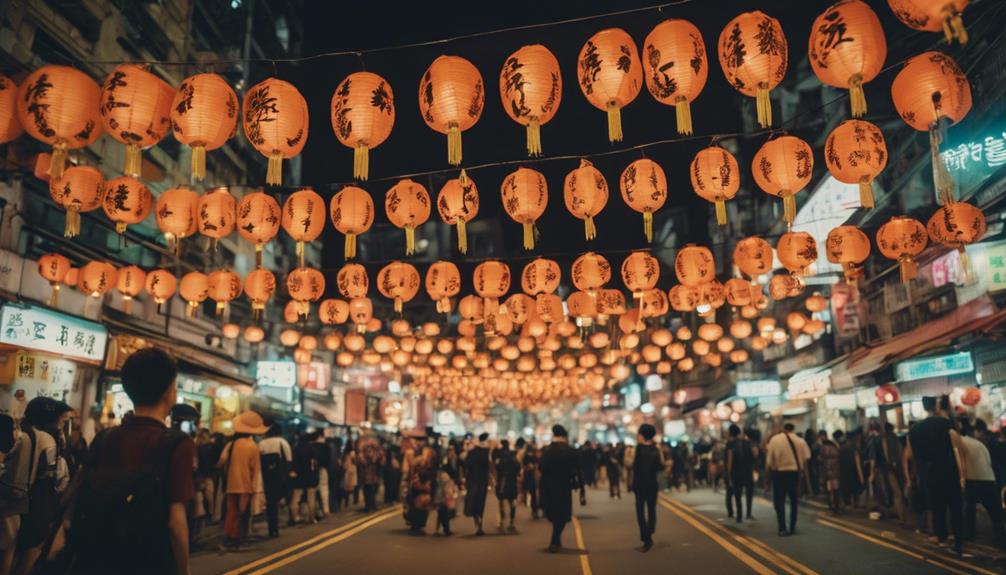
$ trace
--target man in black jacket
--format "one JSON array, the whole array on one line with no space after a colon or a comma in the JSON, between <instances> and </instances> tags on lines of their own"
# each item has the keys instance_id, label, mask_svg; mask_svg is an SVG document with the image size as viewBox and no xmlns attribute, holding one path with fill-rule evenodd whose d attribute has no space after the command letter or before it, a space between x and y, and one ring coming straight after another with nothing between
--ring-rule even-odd
<instances>
[{"instance_id":1,"label":"man in black jacket","mask_svg":"<svg viewBox=\"0 0 1006 575\"><path fill-rule=\"evenodd\" d=\"M580 493L580 503L585 506L586 502L584 485L580 470L580 459L577 450L568 444L568 431L560 424L552 427L553 442L542 451L540 463L541 475L541 504L546 517L552 524L552 534L548 552L557 552L561 547L561 536L566 523L572 520L572 489L578 489Z\"/></svg>"},{"instance_id":2,"label":"man in black jacket","mask_svg":"<svg viewBox=\"0 0 1006 575\"><path fill-rule=\"evenodd\" d=\"M664 469L664 462L661 449L655 445L653 440L656 434L656 430L653 425L644 424L639 427L638 434L638 444L636 448L633 462L632 489L635 496L637 521L640 529L640 536L643 543L643 550L648 551L653 545L652 536L655 530L656 518L656 505L659 488L658 473Z\"/></svg>"}]
</instances>

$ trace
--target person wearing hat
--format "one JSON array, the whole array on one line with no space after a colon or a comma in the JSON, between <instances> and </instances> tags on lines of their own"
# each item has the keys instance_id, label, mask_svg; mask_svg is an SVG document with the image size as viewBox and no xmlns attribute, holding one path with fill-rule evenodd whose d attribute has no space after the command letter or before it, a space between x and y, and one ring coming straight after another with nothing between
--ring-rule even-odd
<instances>
[{"instance_id":1,"label":"person wearing hat","mask_svg":"<svg viewBox=\"0 0 1006 575\"><path fill-rule=\"evenodd\" d=\"M222 453L217 466L223 470L225 501L225 541L221 547L225 550L238 548L249 527L252 497L257 491L256 487L261 468L260 452L252 436L265 434L268 430L260 415L252 411L247 411L235 417L232 421L234 435L232 440Z\"/></svg>"},{"instance_id":2,"label":"person wearing hat","mask_svg":"<svg viewBox=\"0 0 1006 575\"><path fill-rule=\"evenodd\" d=\"M548 550L552 553L558 552L561 547L561 536L565 526L572 518L572 489L578 489L581 506L586 504L584 483L581 473L580 459L577 450L569 444L567 430L561 425L557 424L552 427L553 441L543 451L540 459L541 481L541 505L547 518L552 524L552 534Z\"/></svg>"}]
</instances>

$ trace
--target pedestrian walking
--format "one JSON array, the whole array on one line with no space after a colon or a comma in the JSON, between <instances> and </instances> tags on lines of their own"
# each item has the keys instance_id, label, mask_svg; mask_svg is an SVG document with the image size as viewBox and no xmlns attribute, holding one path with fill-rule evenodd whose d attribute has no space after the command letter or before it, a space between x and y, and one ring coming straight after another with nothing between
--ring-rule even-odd
<instances>
[{"instance_id":1,"label":"pedestrian walking","mask_svg":"<svg viewBox=\"0 0 1006 575\"><path fill-rule=\"evenodd\" d=\"M358 440L357 451L357 460L359 467L359 482L362 486L365 512L372 512L377 509L376 494L382 480L381 463L384 459L384 452L370 429L364 429L364 435Z\"/></svg>"},{"instance_id":2,"label":"pedestrian walking","mask_svg":"<svg viewBox=\"0 0 1006 575\"><path fill-rule=\"evenodd\" d=\"M604 459L609 486L609 497L613 499L621 499L622 453L615 446L609 445L604 452Z\"/></svg>"},{"instance_id":3,"label":"pedestrian walking","mask_svg":"<svg viewBox=\"0 0 1006 575\"><path fill-rule=\"evenodd\" d=\"M883 508L887 515L896 514L901 522L907 521L907 516L905 512L902 478L904 474L901 468L902 456L901 444L892 424L886 421L881 428L876 430L868 449L868 456L870 463L870 484L874 486L876 500Z\"/></svg>"},{"instance_id":4,"label":"pedestrian walking","mask_svg":"<svg viewBox=\"0 0 1006 575\"><path fill-rule=\"evenodd\" d=\"M540 454L534 445L529 444L526 448L522 460L522 484L523 494L526 499L526 504L530 506L531 510L532 519L538 519L540 515L540 499L539 495L540 475Z\"/></svg>"},{"instance_id":5,"label":"pedestrian walking","mask_svg":"<svg viewBox=\"0 0 1006 575\"><path fill-rule=\"evenodd\" d=\"M466 495L464 511L465 515L473 519L476 529L475 535L480 536L484 535L483 524L483 518L490 477L490 454L486 443L488 439L488 433L481 433L478 438L478 443L470 449L465 456Z\"/></svg>"},{"instance_id":6,"label":"pedestrian walking","mask_svg":"<svg viewBox=\"0 0 1006 575\"><path fill-rule=\"evenodd\" d=\"M834 513L839 513L841 504L841 499L839 490L841 471L839 447L837 443L828 437L827 432L823 430L818 435L820 475L821 481L821 490L827 495L829 509Z\"/></svg>"},{"instance_id":7,"label":"pedestrian walking","mask_svg":"<svg viewBox=\"0 0 1006 575\"><path fill-rule=\"evenodd\" d=\"M220 548L237 550L247 534L252 514L252 498L256 492L261 470L261 455L252 436L265 434L268 430L259 414L249 411L239 415L232 420L234 437L222 454L218 465L226 482L224 491L226 495L224 528L225 540Z\"/></svg>"},{"instance_id":8,"label":"pedestrian walking","mask_svg":"<svg viewBox=\"0 0 1006 575\"><path fill-rule=\"evenodd\" d=\"M632 490L635 496L635 505L637 522L640 530L640 538L643 543L643 551L647 551L653 547L653 536L656 525L656 506L659 489L658 475L664 468L664 460L662 450L653 443L657 431L652 424L644 424L639 427L636 447L633 459Z\"/></svg>"},{"instance_id":9,"label":"pedestrian walking","mask_svg":"<svg viewBox=\"0 0 1006 575\"><path fill-rule=\"evenodd\" d=\"M261 460L261 466L266 502L266 514L269 537L274 538L279 536L279 503L287 494L287 481L293 461L292 450L287 440L283 437L281 428L275 424L268 429L267 437L258 444Z\"/></svg>"},{"instance_id":10,"label":"pedestrian walking","mask_svg":"<svg viewBox=\"0 0 1006 575\"><path fill-rule=\"evenodd\" d=\"M767 450L766 467L771 472L772 478L773 501L777 517L779 536L787 536L795 534L798 511L799 487L800 476L810 458L810 450L805 441L794 433L793 423L785 423L782 432L775 435L768 441ZM787 497L790 502L790 512L788 529L785 521L786 501Z\"/></svg>"},{"instance_id":11,"label":"pedestrian walking","mask_svg":"<svg viewBox=\"0 0 1006 575\"><path fill-rule=\"evenodd\" d=\"M847 437L842 431L836 430L833 435L839 446L840 488L841 498L844 504L859 508L860 498L865 483L860 446L860 433L854 429Z\"/></svg>"},{"instance_id":12,"label":"pedestrian walking","mask_svg":"<svg viewBox=\"0 0 1006 575\"><path fill-rule=\"evenodd\" d=\"M976 515L977 505L980 501L987 512L992 522L997 543L1002 545L1004 541L1004 518L1000 499L996 490L995 475L992 467L991 456L986 446L974 437L974 428L965 419L961 426L961 443L963 448L966 473L964 520L964 538L973 542L976 532Z\"/></svg>"},{"instance_id":13,"label":"pedestrian walking","mask_svg":"<svg viewBox=\"0 0 1006 575\"><path fill-rule=\"evenodd\" d=\"M343 477L341 486L340 497L341 501L348 510L350 504L351 496L356 492L358 485L358 467L355 450L351 446L347 446L347 451L343 457L342 461L343 471Z\"/></svg>"},{"instance_id":14,"label":"pedestrian walking","mask_svg":"<svg viewBox=\"0 0 1006 575\"><path fill-rule=\"evenodd\" d=\"M289 510L291 526L303 520L308 523L317 523L316 511L317 490L320 479L318 452L314 444L319 433L311 432L302 436L295 446L293 454L293 473L291 477L292 492ZM300 512L302 499L306 496L307 515L303 518Z\"/></svg>"},{"instance_id":15,"label":"pedestrian walking","mask_svg":"<svg viewBox=\"0 0 1006 575\"><path fill-rule=\"evenodd\" d=\"M458 494L458 479L457 470L452 459L445 457L437 473L437 482L434 501L437 511L437 531L442 533L444 537L452 535L450 522L455 517Z\"/></svg>"},{"instance_id":16,"label":"pedestrian walking","mask_svg":"<svg viewBox=\"0 0 1006 575\"><path fill-rule=\"evenodd\" d=\"M518 483L521 469L514 452L510 450L508 440L504 439L494 453L494 461L496 496L498 500L499 510L498 530L502 530L504 519L509 518L507 529L510 532L516 532L515 524L516 502L518 491Z\"/></svg>"},{"instance_id":17,"label":"pedestrian walking","mask_svg":"<svg viewBox=\"0 0 1006 575\"><path fill-rule=\"evenodd\" d=\"M405 498L406 509L405 518L410 530L415 533L419 533L423 531L428 520L429 512L436 507L434 500L437 478L437 462L433 448L429 446L424 446L410 468L409 483L409 488Z\"/></svg>"},{"instance_id":18,"label":"pedestrian walking","mask_svg":"<svg viewBox=\"0 0 1006 575\"><path fill-rule=\"evenodd\" d=\"M580 457L576 449L569 444L567 431L561 424L552 426L553 441L543 451L541 457L541 503L546 517L553 525L548 551L554 553L562 548L561 537L566 524L572 520L572 490L579 490L580 505L586 505L585 487L581 473Z\"/></svg>"},{"instance_id":19,"label":"pedestrian walking","mask_svg":"<svg viewBox=\"0 0 1006 575\"><path fill-rule=\"evenodd\" d=\"M731 425L728 432L730 438L727 444L726 453L727 506L729 515L733 510L731 503L731 495L736 507L736 522L741 523L744 516L744 508L741 501L746 501L747 507L746 518L752 519L752 507L754 484L754 468L757 458L757 446L749 439L742 435L741 429L736 425Z\"/></svg>"}]
</instances>

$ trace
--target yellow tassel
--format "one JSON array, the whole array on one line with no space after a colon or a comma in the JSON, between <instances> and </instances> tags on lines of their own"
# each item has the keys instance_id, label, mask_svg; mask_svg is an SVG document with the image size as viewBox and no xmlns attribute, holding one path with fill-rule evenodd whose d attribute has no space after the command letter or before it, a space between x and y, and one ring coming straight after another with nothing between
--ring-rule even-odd
<instances>
[{"instance_id":1,"label":"yellow tassel","mask_svg":"<svg viewBox=\"0 0 1006 575\"><path fill-rule=\"evenodd\" d=\"M643 212L644 228L644 233L648 243L652 243L653 233L653 216L652 212L646 211Z\"/></svg>"},{"instance_id":2,"label":"yellow tassel","mask_svg":"<svg viewBox=\"0 0 1006 575\"><path fill-rule=\"evenodd\" d=\"M784 209L784 218L788 227L792 227L796 216L796 204L795 195L790 194L783 197Z\"/></svg>"},{"instance_id":3,"label":"yellow tassel","mask_svg":"<svg viewBox=\"0 0 1006 575\"><path fill-rule=\"evenodd\" d=\"M951 26L957 38L961 45L964 45L968 43L969 37L966 29L963 23L962 16L959 14L955 14L951 20Z\"/></svg>"},{"instance_id":4,"label":"yellow tassel","mask_svg":"<svg viewBox=\"0 0 1006 575\"><path fill-rule=\"evenodd\" d=\"M638 313L636 314L637 320L636 327L637 331L643 330L644 325L642 319L642 304L643 292L633 292L633 298L639 300L636 305L637 311Z\"/></svg>"},{"instance_id":5,"label":"yellow tassel","mask_svg":"<svg viewBox=\"0 0 1006 575\"><path fill-rule=\"evenodd\" d=\"M726 205L724 200L719 200L715 202L715 209L717 221L717 224L721 226L728 224Z\"/></svg>"},{"instance_id":6,"label":"yellow tassel","mask_svg":"<svg viewBox=\"0 0 1006 575\"><path fill-rule=\"evenodd\" d=\"M61 287L59 283L52 283L51 286L51 295L49 301L49 306L54 307L57 305L59 292Z\"/></svg>"},{"instance_id":7,"label":"yellow tassel","mask_svg":"<svg viewBox=\"0 0 1006 575\"><path fill-rule=\"evenodd\" d=\"M266 304L257 302L252 304L253 316L253 320L258 322L261 318Z\"/></svg>"},{"instance_id":8,"label":"yellow tassel","mask_svg":"<svg viewBox=\"0 0 1006 575\"><path fill-rule=\"evenodd\" d=\"M772 112L770 96L770 91L766 83L760 83L757 89L756 100L757 116L760 127L765 128L771 127L772 123Z\"/></svg>"},{"instance_id":9,"label":"yellow tassel","mask_svg":"<svg viewBox=\"0 0 1006 575\"><path fill-rule=\"evenodd\" d=\"M931 160L934 182L937 193L938 203L943 204L953 201L954 191L954 182L948 171L940 153L940 146L943 140L938 124L929 129L930 136Z\"/></svg>"},{"instance_id":10,"label":"yellow tassel","mask_svg":"<svg viewBox=\"0 0 1006 575\"><path fill-rule=\"evenodd\" d=\"M51 179L57 179L62 177L64 171L67 158L67 146L64 142L58 141L53 145L48 173Z\"/></svg>"},{"instance_id":11,"label":"yellow tassel","mask_svg":"<svg viewBox=\"0 0 1006 575\"><path fill-rule=\"evenodd\" d=\"M527 145L527 149L529 156L537 157L542 155L541 139L540 132L540 125L537 119L531 119L526 127Z\"/></svg>"},{"instance_id":12,"label":"yellow tassel","mask_svg":"<svg viewBox=\"0 0 1006 575\"><path fill-rule=\"evenodd\" d=\"M403 310L403 302L401 298L395 298L394 301L394 311L397 313L401 314Z\"/></svg>"},{"instance_id":13,"label":"yellow tassel","mask_svg":"<svg viewBox=\"0 0 1006 575\"><path fill-rule=\"evenodd\" d=\"M901 278L902 283L907 283L912 279L917 278L917 263L909 256L904 256L899 259Z\"/></svg>"},{"instance_id":14,"label":"yellow tassel","mask_svg":"<svg viewBox=\"0 0 1006 575\"><path fill-rule=\"evenodd\" d=\"M297 301L296 308L298 313L298 317L305 320L308 318L310 310L310 303L305 301Z\"/></svg>"},{"instance_id":15,"label":"yellow tassel","mask_svg":"<svg viewBox=\"0 0 1006 575\"><path fill-rule=\"evenodd\" d=\"M305 259L305 243L302 241L297 241L295 248L299 263L299 267L303 268Z\"/></svg>"},{"instance_id":16,"label":"yellow tassel","mask_svg":"<svg viewBox=\"0 0 1006 575\"><path fill-rule=\"evenodd\" d=\"M693 133L690 109L690 105L687 99L682 96L678 96L675 102L677 130L680 135L690 135Z\"/></svg>"},{"instance_id":17,"label":"yellow tassel","mask_svg":"<svg viewBox=\"0 0 1006 575\"><path fill-rule=\"evenodd\" d=\"M852 118L858 118L863 116L867 113L867 108L863 86L863 79L860 74L856 74L849 78L849 86L851 113Z\"/></svg>"},{"instance_id":18,"label":"yellow tassel","mask_svg":"<svg viewBox=\"0 0 1006 575\"><path fill-rule=\"evenodd\" d=\"M127 229L127 224L124 222L116 222L116 223L115 227L117 234L121 235L125 233Z\"/></svg>"},{"instance_id":19,"label":"yellow tassel","mask_svg":"<svg viewBox=\"0 0 1006 575\"><path fill-rule=\"evenodd\" d=\"M125 148L124 167L123 173L132 177L139 177L141 174L141 168L142 164L141 159L141 148L136 144L127 144Z\"/></svg>"},{"instance_id":20,"label":"yellow tassel","mask_svg":"<svg viewBox=\"0 0 1006 575\"><path fill-rule=\"evenodd\" d=\"M863 177L859 183L859 188L861 204L861 207L871 209L875 206L871 180L867 177Z\"/></svg>"},{"instance_id":21,"label":"yellow tassel","mask_svg":"<svg viewBox=\"0 0 1006 575\"><path fill-rule=\"evenodd\" d=\"M196 145L191 147L191 165L192 179L195 181L201 181L205 179L206 165L206 148L202 145Z\"/></svg>"},{"instance_id":22,"label":"yellow tassel","mask_svg":"<svg viewBox=\"0 0 1006 575\"><path fill-rule=\"evenodd\" d=\"M66 219L64 233L64 237L69 238L73 238L79 235L80 231L80 223L81 217L79 211L75 208L68 208L66 214Z\"/></svg>"},{"instance_id":23,"label":"yellow tassel","mask_svg":"<svg viewBox=\"0 0 1006 575\"><path fill-rule=\"evenodd\" d=\"M347 260L355 257L356 253L356 235L351 233L345 235L345 239L344 256Z\"/></svg>"},{"instance_id":24,"label":"yellow tassel","mask_svg":"<svg viewBox=\"0 0 1006 575\"><path fill-rule=\"evenodd\" d=\"M535 246L533 227L533 223L527 222L523 224L523 244L525 250L533 250Z\"/></svg>"},{"instance_id":25,"label":"yellow tassel","mask_svg":"<svg viewBox=\"0 0 1006 575\"><path fill-rule=\"evenodd\" d=\"M596 227L592 216L588 216L588 217L584 219L585 229L585 235L587 240L592 240L596 238Z\"/></svg>"},{"instance_id":26,"label":"yellow tassel","mask_svg":"<svg viewBox=\"0 0 1006 575\"><path fill-rule=\"evenodd\" d=\"M958 250L960 262L960 267L962 279L961 283L966 285L973 283L975 279L973 270L968 255L964 246L960 246Z\"/></svg>"},{"instance_id":27,"label":"yellow tassel","mask_svg":"<svg viewBox=\"0 0 1006 575\"><path fill-rule=\"evenodd\" d=\"M255 256L256 268L262 268L263 256L263 244L259 243L256 243L255 248Z\"/></svg>"},{"instance_id":28,"label":"yellow tassel","mask_svg":"<svg viewBox=\"0 0 1006 575\"><path fill-rule=\"evenodd\" d=\"M227 307L227 302L219 301L216 304L215 313L217 317L222 316Z\"/></svg>"},{"instance_id":29,"label":"yellow tassel","mask_svg":"<svg viewBox=\"0 0 1006 575\"><path fill-rule=\"evenodd\" d=\"M282 165L283 157L280 152L273 152L268 157L266 181L266 185L282 185Z\"/></svg>"},{"instance_id":30,"label":"yellow tassel","mask_svg":"<svg viewBox=\"0 0 1006 575\"><path fill-rule=\"evenodd\" d=\"M131 314L132 305L133 297L125 294L123 297L124 303L124 312L127 314Z\"/></svg>"},{"instance_id":31,"label":"yellow tassel","mask_svg":"<svg viewBox=\"0 0 1006 575\"><path fill-rule=\"evenodd\" d=\"M457 223L457 227L458 243L460 253L467 254L467 250L468 246L467 243L466 222L460 218Z\"/></svg>"},{"instance_id":32,"label":"yellow tassel","mask_svg":"<svg viewBox=\"0 0 1006 575\"><path fill-rule=\"evenodd\" d=\"M408 256L414 254L415 248L415 228L411 227L405 227L406 243L406 249L405 254Z\"/></svg>"},{"instance_id":33,"label":"yellow tassel","mask_svg":"<svg viewBox=\"0 0 1006 575\"><path fill-rule=\"evenodd\" d=\"M360 142L354 150L354 177L362 181L366 181L369 176L369 146Z\"/></svg>"},{"instance_id":34,"label":"yellow tassel","mask_svg":"<svg viewBox=\"0 0 1006 575\"><path fill-rule=\"evenodd\" d=\"M608 119L608 124L609 142L613 143L615 142L622 141L623 138L620 109L617 104L613 102L609 102L606 107Z\"/></svg>"},{"instance_id":35,"label":"yellow tassel","mask_svg":"<svg viewBox=\"0 0 1006 575\"><path fill-rule=\"evenodd\" d=\"M187 316L191 318L196 317L199 303L192 301L188 303L187 310Z\"/></svg>"},{"instance_id":36,"label":"yellow tassel","mask_svg":"<svg viewBox=\"0 0 1006 575\"><path fill-rule=\"evenodd\" d=\"M462 160L462 149L461 132L459 126L453 123L448 126L447 139L448 137L448 163L451 165L460 165Z\"/></svg>"}]
</instances>

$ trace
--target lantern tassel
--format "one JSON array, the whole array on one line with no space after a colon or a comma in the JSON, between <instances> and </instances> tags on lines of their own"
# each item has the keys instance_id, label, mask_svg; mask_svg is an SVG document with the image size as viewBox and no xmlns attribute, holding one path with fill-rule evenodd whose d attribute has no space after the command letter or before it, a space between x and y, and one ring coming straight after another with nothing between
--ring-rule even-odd
<instances>
[{"instance_id":1,"label":"lantern tassel","mask_svg":"<svg viewBox=\"0 0 1006 575\"><path fill-rule=\"evenodd\" d=\"M217 317L222 316L227 307L227 302L219 301L216 304L215 313Z\"/></svg>"},{"instance_id":2,"label":"lantern tassel","mask_svg":"<svg viewBox=\"0 0 1006 575\"><path fill-rule=\"evenodd\" d=\"M263 244L259 243L256 243L255 248L255 258L256 268L262 268L263 256Z\"/></svg>"},{"instance_id":3,"label":"lantern tassel","mask_svg":"<svg viewBox=\"0 0 1006 575\"><path fill-rule=\"evenodd\" d=\"M79 211L75 208L67 208L64 232L64 237L69 238L73 238L79 235L80 231L80 223L81 217Z\"/></svg>"},{"instance_id":4,"label":"lantern tassel","mask_svg":"<svg viewBox=\"0 0 1006 575\"><path fill-rule=\"evenodd\" d=\"M958 40L961 45L964 45L968 43L969 37L966 29L963 23L962 17L960 13L955 13L949 18L953 34Z\"/></svg>"},{"instance_id":5,"label":"lantern tassel","mask_svg":"<svg viewBox=\"0 0 1006 575\"><path fill-rule=\"evenodd\" d=\"M403 302L401 298L395 298L394 301L394 311L397 313L401 314L403 310Z\"/></svg>"},{"instance_id":6,"label":"lantern tassel","mask_svg":"<svg viewBox=\"0 0 1006 575\"><path fill-rule=\"evenodd\" d=\"M796 202L795 195L790 194L785 196L783 199L784 207L784 218L788 227L792 227L794 221L796 216Z\"/></svg>"},{"instance_id":7,"label":"lantern tassel","mask_svg":"<svg viewBox=\"0 0 1006 575\"><path fill-rule=\"evenodd\" d=\"M538 157L542 155L541 139L540 130L540 125L537 119L531 119L526 127L527 147L528 155L534 157Z\"/></svg>"},{"instance_id":8,"label":"lantern tassel","mask_svg":"<svg viewBox=\"0 0 1006 575\"><path fill-rule=\"evenodd\" d=\"M141 158L141 149L138 144L133 143L125 145L124 164L123 173L134 178L140 176L142 163Z\"/></svg>"},{"instance_id":9,"label":"lantern tassel","mask_svg":"<svg viewBox=\"0 0 1006 575\"><path fill-rule=\"evenodd\" d=\"M907 283L912 279L917 278L917 263L909 256L904 256L899 259L901 278L902 283Z\"/></svg>"},{"instance_id":10,"label":"lantern tassel","mask_svg":"<svg viewBox=\"0 0 1006 575\"><path fill-rule=\"evenodd\" d=\"M405 254L408 256L414 254L415 248L415 228L411 227L405 227L406 243L406 249Z\"/></svg>"},{"instance_id":11,"label":"lantern tassel","mask_svg":"<svg viewBox=\"0 0 1006 575\"><path fill-rule=\"evenodd\" d=\"M859 187L861 207L871 209L875 206L871 180L866 176L859 181Z\"/></svg>"},{"instance_id":12,"label":"lantern tassel","mask_svg":"<svg viewBox=\"0 0 1006 575\"><path fill-rule=\"evenodd\" d=\"M354 177L362 181L366 181L369 176L369 147L367 144L359 143L354 150Z\"/></svg>"},{"instance_id":13,"label":"lantern tassel","mask_svg":"<svg viewBox=\"0 0 1006 575\"><path fill-rule=\"evenodd\" d=\"M302 241L297 241L295 250L299 263L299 267L303 268L305 263L305 243Z\"/></svg>"},{"instance_id":14,"label":"lantern tassel","mask_svg":"<svg viewBox=\"0 0 1006 575\"><path fill-rule=\"evenodd\" d=\"M953 181L948 171L940 153L940 146L943 140L939 121L929 129L930 138L931 158L934 182L937 193L938 201L941 205L951 201L953 197Z\"/></svg>"},{"instance_id":15,"label":"lantern tassel","mask_svg":"<svg viewBox=\"0 0 1006 575\"><path fill-rule=\"evenodd\" d=\"M194 301L189 301L187 308L187 317L191 318L195 318L197 314L198 307L198 303Z\"/></svg>"},{"instance_id":16,"label":"lantern tassel","mask_svg":"<svg viewBox=\"0 0 1006 575\"><path fill-rule=\"evenodd\" d=\"M976 278L975 278L969 257L964 246L960 246L958 249L962 279L963 284L968 285L974 282Z\"/></svg>"},{"instance_id":17,"label":"lantern tassel","mask_svg":"<svg viewBox=\"0 0 1006 575\"><path fill-rule=\"evenodd\" d=\"M692 135L693 131L692 126L692 120L690 110L690 105L687 99L680 95L675 101L677 132L682 135Z\"/></svg>"},{"instance_id":18,"label":"lantern tassel","mask_svg":"<svg viewBox=\"0 0 1006 575\"><path fill-rule=\"evenodd\" d=\"M133 300L132 296L125 295L123 296L124 304L124 311L127 315L131 314L132 308L132 304Z\"/></svg>"},{"instance_id":19,"label":"lantern tassel","mask_svg":"<svg viewBox=\"0 0 1006 575\"><path fill-rule=\"evenodd\" d=\"M448 163L455 166L460 165L462 160L462 150L461 131L458 125L452 122L448 127L447 137L448 139Z\"/></svg>"},{"instance_id":20,"label":"lantern tassel","mask_svg":"<svg viewBox=\"0 0 1006 575\"><path fill-rule=\"evenodd\" d=\"M205 179L206 167L206 148L202 145L195 145L191 147L191 165L192 179L195 181L201 181Z\"/></svg>"},{"instance_id":21,"label":"lantern tassel","mask_svg":"<svg viewBox=\"0 0 1006 575\"><path fill-rule=\"evenodd\" d=\"M533 250L535 246L533 227L533 225L530 221L523 224L523 244L525 250Z\"/></svg>"},{"instance_id":22,"label":"lantern tassel","mask_svg":"<svg viewBox=\"0 0 1006 575\"><path fill-rule=\"evenodd\" d=\"M57 179L62 177L65 167L67 156L67 146L65 142L58 141L53 144L48 173L50 178Z\"/></svg>"},{"instance_id":23,"label":"lantern tassel","mask_svg":"<svg viewBox=\"0 0 1006 575\"><path fill-rule=\"evenodd\" d=\"M463 219L458 219L457 224L458 245L460 253L467 254L468 245L467 244L467 240L466 223Z\"/></svg>"},{"instance_id":24,"label":"lantern tassel","mask_svg":"<svg viewBox=\"0 0 1006 575\"><path fill-rule=\"evenodd\" d=\"M608 120L608 124L609 142L612 143L622 141L623 137L620 110L619 106L613 102L609 102L606 107Z\"/></svg>"},{"instance_id":25,"label":"lantern tassel","mask_svg":"<svg viewBox=\"0 0 1006 575\"><path fill-rule=\"evenodd\" d=\"M593 216L589 216L584 219L585 227L585 235L587 240L592 240L596 238L596 227L594 221Z\"/></svg>"},{"instance_id":26,"label":"lantern tassel","mask_svg":"<svg viewBox=\"0 0 1006 575\"><path fill-rule=\"evenodd\" d=\"M644 233L646 237L648 243L652 243L653 233L653 216L652 212L648 211L643 211Z\"/></svg>"},{"instance_id":27,"label":"lantern tassel","mask_svg":"<svg viewBox=\"0 0 1006 575\"><path fill-rule=\"evenodd\" d=\"M116 223L115 227L117 234L121 235L125 233L127 229L127 224L124 222L116 222Z\"/></svg>"},{"instance_id":28,"label":"lantern tassel","mask_svg":"<svg viewBox=\"0 0 1006 575\"><path fill-rule=\"evenodd\" d=\"M282 185L282 165L283 157L281 153L276 150L269 155L268 159L266 181L266 185Z\"/></svg>"},{"instance_id":29,"label":"lantern tassel","mask_svg":"<svg viewBox=\"0 0 1006 575\"><path fill-rule=\"evenodd\" d=\"M851 113L852 118L859 118L864 116L867 111L867 107L863 85L863 79L860 74L856 74L849 78L849 86Z\"/></svg>"},{"instance_id":30,"label":"lantern tassel","mask_svg":"<svg viewBox=\"0 0 1006 575\"><path fill-rule=\"evenodd\" d=\"M636 307L637 311L636 318L637 316L636 329L637 331L641 331L644 327L642 319L642 306L643 292L633 292L633 298L638 300Z\"/></svg>"},{"instance_id":31,"label":"lantern tassel","mask_svg":"<svg viewBox=\"0 0 1006 575\"><path fill-rule=\"evenodd\" d=\"M771 127L772 123L772 112L770 96L770 91L766 83L760 83L757 88L756 97L757 116L760 127L765 128Z\"/></svg>"},{"instance_id":32,"label":"lantern tassel","mask_svg":"<svg viewBox=\"0 0 1006 575\"><path fill-rule=\"evenodd\" d=\"M260 321L265 305L262 303L253 303L252 307L253 313L253 320L257 322Z\"/></svg>"},{"instance_id":33,"label":"lantern tassel","mask_svg":"<svg viewBox=\"0 0 1006 575\"><path fill-rule=\"evenodd\" d=\"M345 235L345 239L344 256L347 260L356 257L356 234L349 233Z\"/></svg>"},{"instance_id":34,"label":"lantern tassel","mask_svg":"<svg viewBox=\"0 0 1006 575\"><path fill-rule=\"evenodd\" d=\"M715 209L717 221L717 225L723 226L728 223L727 215L727 211L725 201L721 200L717 200L715 203Z\"/></svg>"},{"instance_id":35,"label":"lantern tassel","mask_svg":"<svg viewBox=\"0 0 1006 575\"><path fill-rule=\"evenodd\" d=\"M52 283L51 286L51 295L49 301L49 306L54 307L58 304L58 297L61 286L57 283Z\"/></svg>"}]
</instances>

